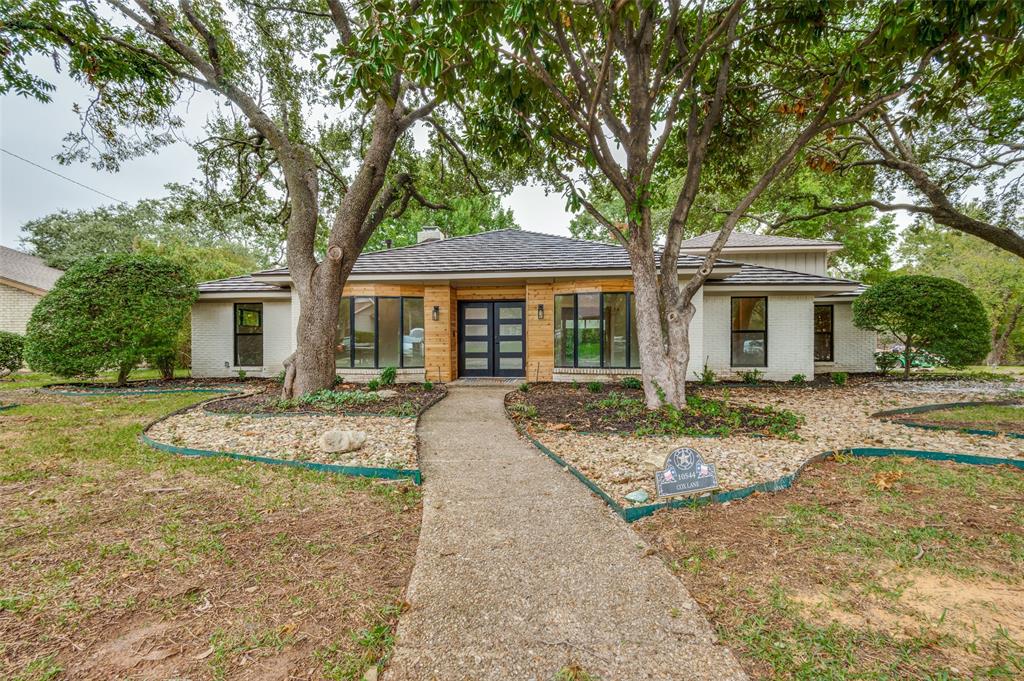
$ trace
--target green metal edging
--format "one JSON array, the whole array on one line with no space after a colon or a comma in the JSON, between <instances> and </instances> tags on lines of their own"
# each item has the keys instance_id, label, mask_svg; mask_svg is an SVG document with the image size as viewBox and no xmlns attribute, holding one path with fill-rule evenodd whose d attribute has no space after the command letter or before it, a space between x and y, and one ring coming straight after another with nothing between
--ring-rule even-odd
<instances>
[{"instance_id":1,"label":"green metal edging","mask_svg":"<svg viewBox=\"0 0 1024 681\"><path fill-rule=\"evenodd\" d=\"M130 396L153 395L180 393L223 393L227 394L239 392L239 388L230 389L222 388L191 388L148 390L127 390L105 389L76 391L64 390L54 390L43 386L35 390L46 393L67 396Z\"/></svg>"},{"instance_id":2,"label":"green metal edging","mask_svg":"<svg viewBox=\"0 0 1024 681\"><path fill-rule=\"evenodd\" d=\"M1015 439L1024 439L1024 433L983 429L966 428L954 426L944 426L884 417L903 415L920 414L949 409L982 406L1007 406L1020 404L1019 400L1010 400L997 400L947 403L924 405L877 412L871 416L887 422L922 429L940 431L952 431L966 434L996 437L1002 435Z\"/></svg>"},{"instance_id":3,"label":"green metal edging","mask_svg":"<svg viewBox=\"0 0 1024 681\"><path fill-rule=\"evenodd\" d=\"M3 411L15 408L16 407L20 406L19 404L15 403L10 403L8 404L0 404L0 411Z\"/></svg>"},{"instance_id":4,"label":"green metal edging","mask_svg":"<svg viewBox=\"0 0 1024 681\"><path fill-rule=\"evenodd\" d=\"M806 466L837 454L865 457L901 456L936 461L948 461L972 465L1009 465L1024 470L1024 459L1015 459L930 451L887 448L849 448L824 452L809 458L796 471L776 479L737 489L696 497L669 500L664 502L624 508L588 477L537 440L524 429L523 433L533 445L556 463L564 468L604 501L625 521L630 523L666 508L696 507L712 503L723 503L743 499L755 493L777 492L790 488Z\"/></svg>"},{"instance_id":5,"label":"green metal edging","mask_svg":"<svg viewBox=\"0 0 1024 681\"><path fill-rule=\"evenodd\" d=\"M377 417L415 419L420 415L403 415L369 412L340 411L334 412L311 411L305 412L227 412L210 410L204 403L202 411L206 414L216 416L266 418L311 416L326 417L351 416L356 417Z\"/></svg>"},{"instance_id":6,"label":"green metal edging","mask_svg":"<svg viewBox=\"0 0 1024 681\"><path fill-rule=\"evenodd\" d=\"M420 469L400 469L354 466L348 466L310 462L228 452L180 447L155 441L144 432L139 435L141 441L154 449L187 456L206 457L223 457L238 460L307 469L322 472L327 472L358 477L389 479L409 478L415 485L420 485L422 481Z\"/></svg>"}]
</instances>

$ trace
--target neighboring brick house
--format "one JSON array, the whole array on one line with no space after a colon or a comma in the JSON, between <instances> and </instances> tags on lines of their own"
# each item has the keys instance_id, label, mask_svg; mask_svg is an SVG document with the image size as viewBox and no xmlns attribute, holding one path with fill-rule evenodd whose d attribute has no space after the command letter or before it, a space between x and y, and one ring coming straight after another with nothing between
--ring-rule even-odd
<instances>
[{"instance_id":1,"label":"neighboring brick house","mask_svg":"<svg viewBox=\"0 0 1024 681\"><path fill-rule=\"evenodd\" d=\"M47 266L42 259L20 251L0 246L0 331L14 332L24 334L33 309L42 297L49 291L63 274L61 270Z\"/></svg>"},{"instance_id":2,"label":"neighboring brick house","mask_svg":"<svg viewBox=\"0 0 1024 681\"><path fill-rule=\"evenodd\" d=\"M336 344L336 371L348 380L368 380L386 367L397 367L400 380L452 380L461 376L509 376L543 381L604 379L639 373L630 263L623 247L519 230L501 230L444 240L436 230L424 230L419 244L360 255L344 290ZM697 312L691 324L691 377L697 377L705 364L723 378L756 368L771 381L829 371L861 372L874 370L875 334L853 328L849 304L864 289L858 282L826 276L827 258L842 246L835 242L734 233L708 281L694 299ZM194 376L230 376L241 370L254 375L275 376L294 347L299 305L286 267L199 285L199 298L192 311L192 371ZM715 233L684 241L680 264L681 281L693 275Z\"/></svg>"}]
</instances>

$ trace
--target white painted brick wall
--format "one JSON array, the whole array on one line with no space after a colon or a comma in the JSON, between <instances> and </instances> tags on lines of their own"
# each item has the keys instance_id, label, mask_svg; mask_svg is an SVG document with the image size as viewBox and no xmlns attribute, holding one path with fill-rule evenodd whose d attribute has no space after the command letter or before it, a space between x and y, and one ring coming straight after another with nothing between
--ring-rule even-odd
<instances>
[{"instance_id":1,"label":"white painted brick wall","mask_svg":"<svg viewBox=\"0 0 1024 681\"><path fill-rule=\"evenodd\" d=\"M809 378L814 374L813 348L813 295L768 295L768 367L759 369L767 380L789 380L794 374L802 374ZM749 369L730 366L731 321L731 295L707 294L704 299L704 353L709 367L721 378L738 378L740 373ZM705 362L701 359L696 369L701 370Z\"/></svg>"},{"instance_id":2,"label":"white painted brick wall","mask_svg":"<svg viewBox=\"0 0 1024 681\"><path fill-rule=\"evenodd\" d=\"M42 297L0 283L0 331L14 332L21 334L25 333L27 323L36 304L40 301Z\"/></svg>"},{"instance_id":3,"label":"white painted brick wall","mask_svg":"<svg viewBox=\"0 0 1024 681\"><path fill-rule=\"evenodd\" d=\"M198 377L222 377L237 376L239 368L234 363L233 301L210 301L196 303L192 309L192 375ZM263 301L264 321L263 335L264 351L264 363L262 367L244 367L247 375L273 377L283 369L283 362L292 351L294 336L291 315L291 305L289 301Z\"/></svg>"},{"instance_id":4,"label":"white painted brick wall","mask_svg":"<svg viewBox=\"0 0 1024 681\"><path fill-rule=\"evenodd\" d=\"M853 373L875 372L875 359L874 354L877 343L876 332L858 328L852 322L852 303L834 303L834 363L815 363L815 372L822 373L837 371Z\"/></svg>"}]
</instances>

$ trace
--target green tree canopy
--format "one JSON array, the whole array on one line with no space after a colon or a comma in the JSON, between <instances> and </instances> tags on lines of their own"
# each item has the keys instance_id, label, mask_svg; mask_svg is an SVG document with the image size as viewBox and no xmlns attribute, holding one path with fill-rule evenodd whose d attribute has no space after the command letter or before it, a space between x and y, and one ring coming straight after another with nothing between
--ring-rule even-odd
<instances>
[{"instance_id":1,"label":"green tree canopy","mask_svg":"<svg viewBox=\"0 0 1024 681\"><path fill-rule=\"evenodd\" d=\"M892 278L870 288L853 302L853 321L858 327L890 334L904 345L905 375L909 374L915 355L923 350L937 355L950 366L959 367L979 361L984 358L990 347L988 318L983 305L976 295L964 285L950 279L920 275L905 275Z\"/></svg>"},{"instance_id":2,"label":"green tree canopy","mask_svg":"<svg viewBox=\"0 0 1024 681\"><path fill-rule=\"evenodd\" d=\"M27 328L24 358L34 370L52 373L65 377L92 376L104 369L118 369L118 382L123 384L131 370L145 358L155 359L173 353L178 334L196 297L195 283L185 268L162 257L117 254L99 256L81 262L70 268L34 309Z\"/></svg>"}]
</instances>

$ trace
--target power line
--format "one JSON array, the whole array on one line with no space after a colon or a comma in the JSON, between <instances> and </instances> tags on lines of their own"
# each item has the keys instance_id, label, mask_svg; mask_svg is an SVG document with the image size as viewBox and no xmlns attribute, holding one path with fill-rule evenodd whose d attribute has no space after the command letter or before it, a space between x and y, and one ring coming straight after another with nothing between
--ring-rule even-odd
<instances>
[{"instance_id":1,"label":"power line","mask_svg":"<svg viewBox=\"0 0 1024 681\"><path fill-rule=\"evenodd\" d=\"M43 166L10 151L0 148L1 151L13 157L44 171L95 193L119 203L124 204L126 202L80 182Z\"/></svg>"}]
</instances>

